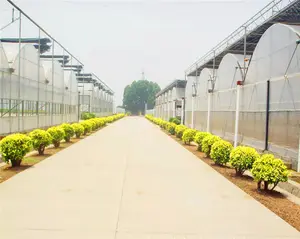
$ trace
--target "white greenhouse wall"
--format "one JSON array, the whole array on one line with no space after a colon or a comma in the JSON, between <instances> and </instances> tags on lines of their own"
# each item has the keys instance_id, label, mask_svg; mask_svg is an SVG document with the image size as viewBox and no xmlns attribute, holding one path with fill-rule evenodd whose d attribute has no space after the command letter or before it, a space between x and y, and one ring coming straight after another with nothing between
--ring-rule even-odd
<instances>
[{"instance_id":1,"label":"white greenhouse wall","mask_svg":"<svg viewBox=\"0 0 300 239\"><path fill-rule=\"evenodd\" d=\"M244 67L244 56L240 55L227 54L223 57L216 74L216 79L215 88L213 93L207 93L208 87L208 80L212 78L212 69L203 69L199 77L188 77L186 92L186 125L191 127L192 93L192 83L198 81L198 90L195 105L194 123L195 128L199 130L205 131L207 127L208 107L209 94L211 98L210 131L232 141L235 134L237 132L237 139L239 144L250 145L262 150L265 149L267 108L267 83L270 82L270 94L269 133L268 150L278 154L278 155L291 160L292 166L296 170L298 162L298 155L300 123L300 49L296 43L300 38L300 26L290 26L282 24L274 24L265 32L258 43L252 56L246 56L248 65L246 78L244 83L241 87L239 105L240 107L238 131L235 132L235 124L237 96L236 92L237 86L237 81L243 81L243 76L237 67Z\"/></svg>"}]
</instances>

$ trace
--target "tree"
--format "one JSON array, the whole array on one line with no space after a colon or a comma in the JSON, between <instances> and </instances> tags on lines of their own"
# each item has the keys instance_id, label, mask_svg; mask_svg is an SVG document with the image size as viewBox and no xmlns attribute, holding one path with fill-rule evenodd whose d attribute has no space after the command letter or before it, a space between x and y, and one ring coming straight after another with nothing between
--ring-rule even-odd
<instances>
[{"instance_id":1,"label":"tree","mask_svg":"<svg viewBox=\"0 0 300 239\"><path fill-rule=\"evenodd\" d=\"M145 103L147 103L147 108L149 109L153 109L155 104L155 96L160 90L160 88L158 84L150 81L144 80L140 80L138 81L134 81L131 85L127 85L124 90L123 99L123 105L125 109L133 114L137 114L140 112L144 113L145 107Z\"/></svg>"}]
</instances>

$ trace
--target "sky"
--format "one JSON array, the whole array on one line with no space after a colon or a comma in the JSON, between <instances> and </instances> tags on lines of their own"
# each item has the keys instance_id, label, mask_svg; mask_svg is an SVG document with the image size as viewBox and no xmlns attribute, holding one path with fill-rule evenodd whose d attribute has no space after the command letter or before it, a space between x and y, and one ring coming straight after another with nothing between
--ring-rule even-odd
<instances>
[{"instance_id":1,"label":"sky","mask_svg":"<svg viewBox=\"0 0 300 239\"><path fill-rule=\"evenodd\" d=\"M84 72L94 72L115 91L116 106L122 104L123 89L134 80L141 80L143 70L147 79L158 83L162 89L175 79L184 79L184 73L187 68L212 48L266 5L271 0L234 0L230 1L188 0L146 0L142 1L112 0L103 1L99 0L13 0L23 10L85 65ZM11 19L11 9L5 0L1 0L0 7L0 20L1 26ZM23 35L37 37L38 31L33 27L27 26L24 19ZM17 34L17 30L11 27L11 31ZM8 30L2 34L8 34Z\"/></svg>"}]
</instances>

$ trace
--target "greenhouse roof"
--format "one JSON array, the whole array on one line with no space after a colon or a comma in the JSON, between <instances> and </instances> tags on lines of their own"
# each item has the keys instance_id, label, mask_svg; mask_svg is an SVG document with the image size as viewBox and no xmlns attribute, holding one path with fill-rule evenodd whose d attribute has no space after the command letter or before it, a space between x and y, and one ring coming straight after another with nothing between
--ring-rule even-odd
<instances>
[{"instance_id":1,"label":"greenhouse roof","mask_svg":"<svg viewBox=\"0 0 300 239\"><path fill-rule=\"evenodd\" d=\"M171 83L166 87L162 90L156 94L156 98L157 97L163 94L169 90L170 90L175 87L178 88L184 88L186 87L186 83L188 83L184 80L178 80L180 79L176 80Z\"/></svg>"},{"instance_id":2,"label":"greenhouse roof","mask_svg":"<svg viewBox=\"0 0 300 239\"><path fill-rule=\"evenodd\" d=\"M102 81L94 74L92 73L78 73L80 74L76 74L78 83L92 83L96 86L100 86L98 87L103 90L109 94L112 95L115 93Z\"/></svg>"},{"instance_id":3,"label":"greenhouse roof","mask_svg":"<svg viewBox=\"0 0 300 239\"><path fill-rule=\"evenodd\" d=\"M215 47L197 61L186 70L186 75L190 76L194 76L199 75L203 68L218 68L221 61L224 55L228 53L239 54L244 54L245 29L247 29L246 38L246 55L252 55L255 49L257 44L261 37L268 28L275 23L296 24L300 24L300 0L274 0L270 3L254 16L239 28L222 41Z\"/></svg>"}]
</instances>

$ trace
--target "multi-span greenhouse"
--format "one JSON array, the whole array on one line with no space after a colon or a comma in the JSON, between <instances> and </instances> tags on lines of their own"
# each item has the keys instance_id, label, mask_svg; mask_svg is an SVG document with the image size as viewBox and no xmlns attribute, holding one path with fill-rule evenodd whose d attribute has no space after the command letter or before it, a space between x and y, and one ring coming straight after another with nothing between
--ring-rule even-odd
<instances>
[{"instance_id":1,"label":"multi-span greenhouse","mask_svg":"<svg viewBox=\"0 0 300 239\"><path fill-rule=\"evenodd\" d=\"M291 162L293 168L300 170L300 164L298 159L300 123L300 45L300 16L296 13L300 11L300 1L290 1L279 10L273 11L274 5L270 4L193 65L185 72L187 81L184 100L185 106L184 123L188 126L203 131L208 131L232 141L236 145L251 145L258 149L271 151ZM158 95L155 116L167 119L170 115L171 110L164 106L168 104L168 100L161 103ZM265 17L262 21L259 16Z\"/></svg>"},{"instance_id":2,"label":"multi-span greenhouse","mask_svg":"<svg viewBox=\"0 0 300 239\"><path fill-rule=\"evenodd\" d=\"M79 120L82 113L87 112L94 113L98 116L105 116L113 114L113 100L114 92L101 80L94 73L85 73L82 63L78 60L59 43L19 9L15 6L10 17L10 13L0 17L7 24L1 27L0 48L0 136L16 132L25 132L37 128L45 128L65 122L75 122ZM8 10L13 6L7 5Z\"/></svg>"}]
</instances>

